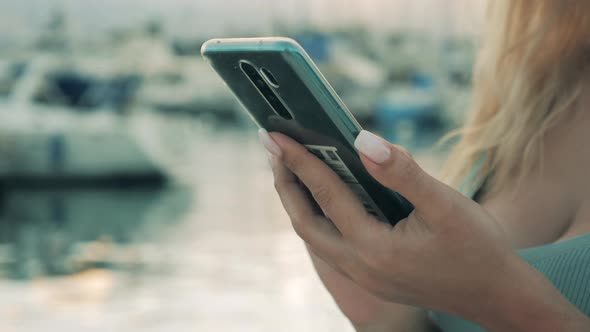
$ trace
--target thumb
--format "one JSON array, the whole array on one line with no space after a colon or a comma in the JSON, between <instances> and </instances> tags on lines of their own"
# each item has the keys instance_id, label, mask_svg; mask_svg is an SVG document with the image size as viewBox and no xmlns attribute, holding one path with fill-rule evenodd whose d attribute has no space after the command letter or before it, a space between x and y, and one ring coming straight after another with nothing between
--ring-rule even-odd
<instances>
[{"instance_id":1,"label":"thumb","mask_svg":"<svg viewBox=\"0 0 590 332\"><path fill-rule=\"evenodd\" d=\"M426 173L406 151L363 129L355 141L355 146L360 153L362 162L369 173L378 181L385 186L399 193L412 203L419 212L426 217L436 217L437 212L445 211L448 206L454 191L447 186Z\"/></svg>"}]
</instances>

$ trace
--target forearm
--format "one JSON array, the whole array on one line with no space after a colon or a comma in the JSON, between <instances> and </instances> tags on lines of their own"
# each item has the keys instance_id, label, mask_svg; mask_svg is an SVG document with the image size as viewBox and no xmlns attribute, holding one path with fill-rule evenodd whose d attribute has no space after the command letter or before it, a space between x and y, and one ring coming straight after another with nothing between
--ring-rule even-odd
<instances>
[{"instance_id":1,"label":"forearm","mask_svg":"<svg viewBox=\"0 0 590 332\"><path fill-rule=\"evenodd\" d=\"M491 290L494 294L489 294L489 299L481 304L479 313L473 313L475 321L490 331L535 331L539 332L560 331L565 332L590 331L590 320L572 304L540 273L519 258L511 261L509 269L515 273L505 274L508 278L495 283Z\"/></svg>"},{"instance_id":2,"label":"forearm","mask_svg":"<svg viewBox=\"0 0 590 332\"><path fill-rule=\"evenodd\" d=\"M426 311L423 309L402 305L392 304L388 311L388 319L376 324L358 325L354 325L356 331L359 332L431 332L435 331L429 318Z\"/></svg>"}]
</instances>

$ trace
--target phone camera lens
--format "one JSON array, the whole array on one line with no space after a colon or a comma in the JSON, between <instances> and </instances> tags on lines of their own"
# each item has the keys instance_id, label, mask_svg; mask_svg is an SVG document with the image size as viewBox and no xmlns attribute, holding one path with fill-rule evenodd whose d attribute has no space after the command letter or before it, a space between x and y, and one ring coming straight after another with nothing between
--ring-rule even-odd
<instances>
[{"instance_id":1,"label":"phone camera lens","mask_svg":"<svg viewBox=\"0 0 590 332\"><path fill-rule=\"evenodd\" d=\"M270 85L278 89L278 83L275 86L276 80L268 70L267 73L261 69L260 73L250 64L245 61L241 61L240 66L245 75L248 77L251 82L257 89L276 114L279 115L285 119L290 120L294 118L281 101L273 90Z\"/></svg>"},{"instance_id":2,"label":"phone camera lens","mask_svg":"<svg viewBox=\"0 0 590 332\"><path fill-rule=\"evenodd\" d=\"M260 70L261 74L263 75L267 82L269 82L273 87L278 88L279 86L279 84L277 80L270 70L267 69L263 67L261 67Z\"/></svg>"},{"instance_id":3,"label":"phone camera lens","mask_svg":"<svg viewBox=\"0 0 590 332\"><path fill-rule=\"evenodd\" d=\"M253 66L246 62L241 62L240 65L242 69L248 76L252 77L256 76L256 70Z\"/></svg>"}]
</instances>

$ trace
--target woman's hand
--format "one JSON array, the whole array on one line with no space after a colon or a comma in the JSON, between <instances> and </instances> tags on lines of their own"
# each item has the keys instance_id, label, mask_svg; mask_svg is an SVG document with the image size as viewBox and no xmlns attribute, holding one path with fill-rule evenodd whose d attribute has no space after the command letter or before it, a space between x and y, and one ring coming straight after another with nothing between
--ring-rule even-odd
<instances>
[{"instance_id":1,"label":"woman's hand","mask_svg":"<svg viewBox=\"0 0 590 332\"><path fill-rule=\"evenodd\" d=\"M426 311L422 309L390 302L381 299L362 288L347 277L336 270L313 253L313 251L308 247L309 253L315 268L321 280L334 299L336 303L343 313L351 322L357 331L362 332L390 332L394 331L405 332L414 332L431 331L430 321L428 320Z\"/></svg>"},{"instance_id":2,"label":"woman's hand","mask_svg":"<svg viewBox=\"0 0 590 332\"><path fill-rule=\"evenodd\" d=\"M513 331L532 330L534 323L536 331L551 330L562 330L568 321L582 322L581 314L558 293L547 280L519 258L512 250L492 217L476 203L433 178L422 170L407 153L367 132L361 133L355 142L366 169L376 180L406 197L417 209L394 227L377 221L369 215L355 196L331 169L302 146L284 135L261 131L262 141L271 153L276 189L297 233L308 245L311 251L331 268L377 298L387 302L408 304L455 314L476 322L491 330ZM308 191L320 208L320 212L308 195Z\"/></svg>"}]
</instances>

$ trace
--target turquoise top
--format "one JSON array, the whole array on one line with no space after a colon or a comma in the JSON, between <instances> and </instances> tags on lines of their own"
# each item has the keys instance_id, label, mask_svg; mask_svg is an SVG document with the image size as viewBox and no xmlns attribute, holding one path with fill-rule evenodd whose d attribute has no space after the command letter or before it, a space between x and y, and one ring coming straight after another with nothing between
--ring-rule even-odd
<instances>
[{"instance_id":1,"label":"turquoise top","mask_svg":"<svg viewBox=\"0 0 590 332\"><path fill-rule=\"evenodd\" d=\"M542 246L517 251L521 257L548 278L561 293L583 313L590 317L590 233L572 239ZM431 311L430 315L433 320L443 332L477 332L485 330L476 324L451 315ZM478 168L476 164L473 172L465 179L468 181L473 179ZM463 192L469 197L474 197L475 191Z\"/></svg>"}]
</instances>

